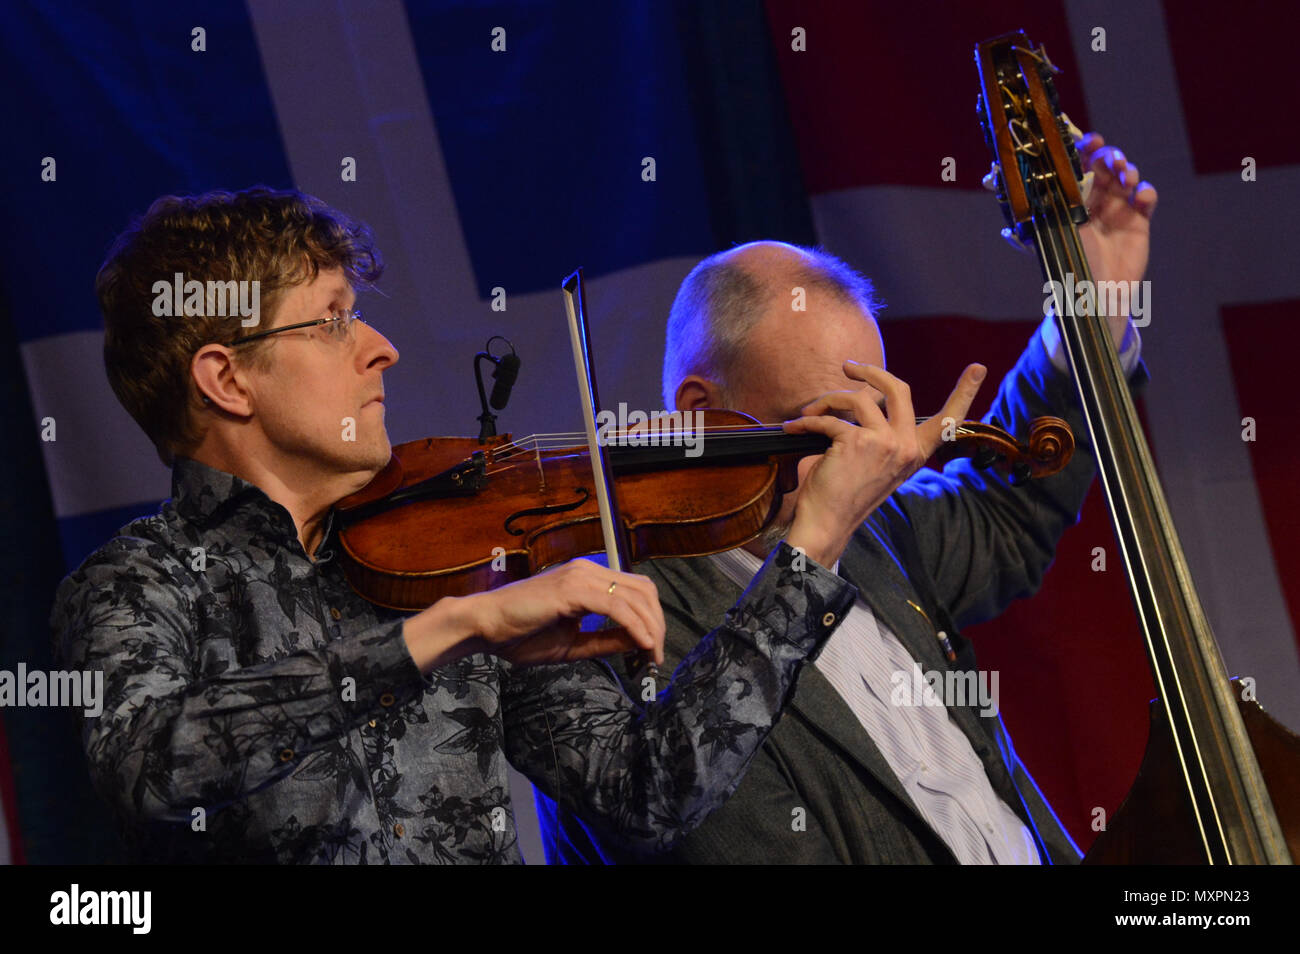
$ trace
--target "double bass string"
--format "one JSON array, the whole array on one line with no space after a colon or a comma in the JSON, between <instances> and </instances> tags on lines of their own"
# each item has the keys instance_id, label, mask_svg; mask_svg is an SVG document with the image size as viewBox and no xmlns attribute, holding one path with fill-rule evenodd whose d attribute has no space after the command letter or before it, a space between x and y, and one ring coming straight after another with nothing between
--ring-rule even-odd
<instances>
[{"instance_id":1,"label":"double bass string","mask_svg":"<svg viewBox=\"0 0 1300 954\"><path fill-rule=\"evenodd\" d=\"M1127 386L1114 349L1105 346L1110 334L1105 315L1094 314L1092 309L1084 316L1075 315L1072 307L1068 310L1078 329L1081 348L1092 353L1071 357L1076 376L1087 380L1091 393L1110 402L1122 419L1119 433L1103 433L1101 437L1115 454L1122 453L1129 457L1128 472L1142 480L1157 511L1161 496L1153 484L1154 464L1140 439L1140 426L1130 402L1125 402L1120 393ZM1213 787L1208 776L1202 741L1192 718L1180 673L1171 665L1167 683L1160 667L1153 664L1153 674L1170 722L1172 743L1178 753L1183 782L1191 796L1190 805L1202 842L1208 848L1208 829L1214 829L1219 843L1228 844ZM1078 233L1067 213L1059 181L1049 183L1044 218L1046 227L1061 239L1062 249L1053 242L1038 242L1046 268L1055 265L1057 277L1063 277L1062 267L1067 267L1079 277L1092 279ZM1113 521L1119 522L1119 514L1110 493L1118 493L1130 514L1136 503L1129 499L1130 490L1121 479L1108 488L1107 500ZM1174 652L1165 623L1158 620L1145 628L1149 640L1156 635L1163 644L1165 657L1172 660ZM1177 546L1170 548L1167 532L1162 535L1168 558L1176 564ZM1194 792L1199 787L1206 797L1206 806ZM1136 586L1132 567L1127 567L1131 586ZM1092 425L1107 430L1104 417ZM1097 323L1092 329L1080 323L1085 319ZM1180 725L1186 728L1186 737L1175 728ZM1167 514L1160 530L1169 526ZM1193 785L1192 773L1198 777L1199 785ZM1185 742L1192 751L1182 751Z\"/></svg>"}]
</instances>

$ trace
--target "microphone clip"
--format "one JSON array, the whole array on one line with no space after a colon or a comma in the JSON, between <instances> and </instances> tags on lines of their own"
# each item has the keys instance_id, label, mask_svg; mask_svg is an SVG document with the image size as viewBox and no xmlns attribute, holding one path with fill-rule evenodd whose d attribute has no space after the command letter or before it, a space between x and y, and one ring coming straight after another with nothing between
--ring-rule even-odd
<instances>
[{"instance_id":1,"label":"microphone clip","mask_svg":"<svg viewBox=\"0 0 1300 954\"><path fill-rule=\"evenodd\" d=\"M496 382L492 392L491 407L499 410L504 409L518 373L520 361L512 343L502 336L497 335L488 340L483 351L476 354L473 364L482 413L478 417L480 424L479 443L485 443L488 438L497 436L496 425L497 416L489 410L489 402L484 386L482 374L482 362L486 359L494 365L493 377ZM495 355L491 352L493 341L502 340L510 349L508 354Z\"/></svg>"}]
</instances>

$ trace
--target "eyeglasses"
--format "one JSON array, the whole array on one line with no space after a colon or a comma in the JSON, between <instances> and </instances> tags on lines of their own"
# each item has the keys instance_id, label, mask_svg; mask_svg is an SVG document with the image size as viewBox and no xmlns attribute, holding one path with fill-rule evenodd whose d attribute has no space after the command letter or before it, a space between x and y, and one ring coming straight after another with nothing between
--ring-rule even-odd
<instances>
[{"instance_id":1,"label":"eyeglasses","mask_svg":"<svg viewBox=\"0 0 1300 954\"><path fill-rule=\"evenodd\" d=\"M364 321L361 310L354 310L329 317L289 325L254 334L235 341L232 346L240 346L278 333L320 326L324 326L328 337L339 342L351 342L355 336L354 321Z\"/></svg>"}]
</instances>

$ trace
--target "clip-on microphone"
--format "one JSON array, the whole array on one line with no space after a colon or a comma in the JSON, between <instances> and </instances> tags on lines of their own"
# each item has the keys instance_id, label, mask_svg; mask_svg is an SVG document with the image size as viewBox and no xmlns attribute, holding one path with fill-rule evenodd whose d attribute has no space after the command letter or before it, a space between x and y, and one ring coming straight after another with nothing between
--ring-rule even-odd
<instances>
[{"instance_id":1,"label":"clip-on microphone","mask_svg":"<svg viewBox=\"0 0 1300 954\"><path fill-rule=\"evenodd\" d=\"M492 409L502 410L508 401L517 378L521 362L511 343L502 336L494 336L488 340L484 350L475 356L474 368L482 412L478 419L481 423L479 442L484 443L487 438L496 436L496 416L489 411L489 402ZM481 363L485 359L492 362L495 366L492 376L494 380L490 401L486 395L482 378ZM510 353L499 356L490 353L491 344L500 339L510 347Z\"/></svg>"}]
</instances>

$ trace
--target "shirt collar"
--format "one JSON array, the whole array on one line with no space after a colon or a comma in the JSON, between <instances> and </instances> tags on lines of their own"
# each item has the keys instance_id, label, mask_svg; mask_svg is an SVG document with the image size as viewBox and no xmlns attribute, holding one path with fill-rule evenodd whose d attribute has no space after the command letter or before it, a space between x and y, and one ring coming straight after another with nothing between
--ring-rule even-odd
<instances>
[{"instance_id":1,"label":"shirt collar","mask_svg":"<svg viewBox=\"0 0 1300 954\"><path fill-rule=\"evenodd\" d=\"M241 478L192 459L176 456L172 476L172 498L178 514L185 519L203 525L246 517L268 518L285 545L298 543L297 527L287 509L269 498L261 488ZM332 509L327 515L318 555L324 553L333 528L334 513ZM264 519L258 521L260 529L267 527Z\"/></svg>"},{"instance_id":2,"label":"shirt collar","mask_svg":"<svg viewBox=\"0 0 1300 954\"><path fill-rule=\"evenodd\" d=\"M243 479L192 459L178 456L174 461L172 477L172 497L178 512L187 519L201 521L213 518L229 504L239 502L274 504L260 488Z\"/></svg>"}]
</instances>

